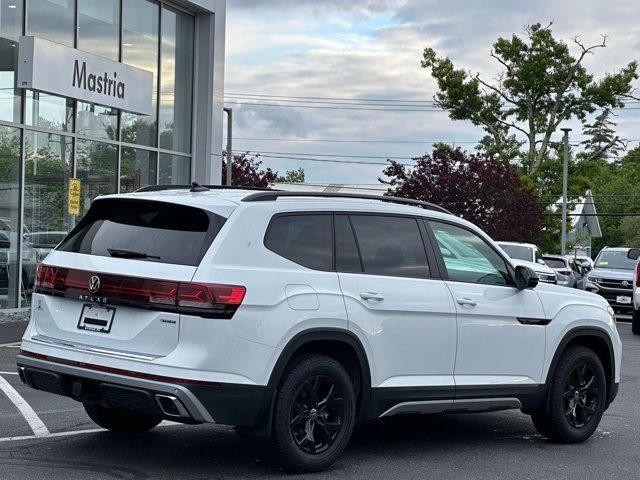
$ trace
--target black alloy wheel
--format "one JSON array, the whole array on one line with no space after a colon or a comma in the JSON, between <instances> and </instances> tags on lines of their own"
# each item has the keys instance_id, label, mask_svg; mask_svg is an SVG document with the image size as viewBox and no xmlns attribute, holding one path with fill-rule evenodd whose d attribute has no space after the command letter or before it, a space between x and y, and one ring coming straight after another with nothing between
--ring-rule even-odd
<instances>
[{"instance_id":1,"label":"black alloy wheel","mask_svg":"<svg viewBox=\"0 0 640 480\"><path fill-rule=\"evenodd\" d=\"M344 408L343 394L332 378L322 375L309 377L298 390L291 407L290 416L290 425L291 433L297 445L303 452L313 455L320 454L332 446L342 427Z\"/></svg>"},{"instance_id":2,"label":"black alloy wheel","mask_svg":"<svg viewBox=\"0 0 640 480\"><path fill-rule=\"evenodd\" d=\"M323 470L335 462L348 445L354 427L357 406L354 382L341 363L331 357L321 354L311 353L295 357L286 368L275 396L271 444L276 461L289 471L303 473Z\"/></svg>"},{"instance_id":3,"label":"black alloy wheel","mask_svg":"<svg viewBox=\"0 0 640 480\"><path fill-rule=\"evenodd\" d=\"M596 430L607 406L608 387L603 362L596 353L588 347L575 345L567 348L561 355L554 370L551 375L547 397L538 408L531 411L531 418L537 431L551 441L563 443L580 443L588 439Z\"/></svg>"},{"instance_id":4,"label":"black alloy wheel","mask_svg":"<svg viewBox=\"0 0 640 480\"><path fill-rule=\"evenodd\" d=\"M575 428L584 428L591 420L596 412L600 392L598 379L592 367L585 363L575 366L567 378L563 395L564 409L566 420Z\"/></svg>"}]
</instances>

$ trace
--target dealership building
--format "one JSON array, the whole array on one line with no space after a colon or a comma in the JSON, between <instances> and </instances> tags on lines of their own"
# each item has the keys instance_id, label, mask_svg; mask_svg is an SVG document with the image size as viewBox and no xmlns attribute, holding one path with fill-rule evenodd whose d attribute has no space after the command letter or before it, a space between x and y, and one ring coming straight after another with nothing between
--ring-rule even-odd
<instances>
[{"instance_id":1,"label":"dealership building","mask_svg":"<svg viewBox=\"0 0 640 480\"><path fill-rule=\"evenodd\" d=\"M152 184L183 184L195 180L204 183L220 183L222 142L225 14L225 0L0 0L0 309L28 307L36 265L80 219L96 196L131 191Z\"/></svg>"}]
</instances>

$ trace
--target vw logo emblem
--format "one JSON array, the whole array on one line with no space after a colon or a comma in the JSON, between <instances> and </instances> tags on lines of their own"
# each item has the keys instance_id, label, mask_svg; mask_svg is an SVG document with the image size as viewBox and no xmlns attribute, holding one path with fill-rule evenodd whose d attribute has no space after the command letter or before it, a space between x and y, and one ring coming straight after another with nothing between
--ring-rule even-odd
<instances>
[{"instance_id":1,"label":"vw logo emblem","mask_svg":"<svg viewBox=\"0 0 640 480\"><path fill-rule=\"evenodd\" d=\"M96 293L100 288L100 278L96 275L94 275L89 278L88 286L88 290L92 293Z\"/></svg>"},{"instance_id":2,"label":"vw logo emblem","mask_svg":"<svg viewBox=\"0 0 640 480\"><path fill-rule=\"evenodd\" d=\"M630 283L629 282L625 280L625 281L622 282L622 286L625 287L629 287Z\"/></svg>"}]
</instances>

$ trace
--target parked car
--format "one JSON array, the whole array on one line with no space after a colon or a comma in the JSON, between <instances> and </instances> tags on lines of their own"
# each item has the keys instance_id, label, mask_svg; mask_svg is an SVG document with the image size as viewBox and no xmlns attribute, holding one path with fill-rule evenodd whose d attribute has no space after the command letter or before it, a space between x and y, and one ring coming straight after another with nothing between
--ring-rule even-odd
<instances>
[{"instance_id":1,"label":"parked car","mask_svg":"<svg viewBox=\"0 0 640 480\"><path fill-rule=\"evenodd\" d=\"M36 252L37 256L37 261L40 262L65 238L68 232L62 231L46 231L40 232L26 233L24 236L25 242L29 244Z\"/></svg>"},{"instance_id":2,"label":"parked car","mask_svg":"<svg viewBox=\"0 0 640 480\"><path fill-rule=\"evenodd\" d=\"M576 261L571 257L559 255L553 255L545 254L542 258L545 263L557 273L557 284L571 288L581 288L583 283L583 271L586 272L581 265L578 265Z\"/></svg>"},{"instance_id":3,"label":"parked car","mask_svg":"<svg viewBox=\"0 0 640 480\"><path fill-rule=\"evenodd\" d=\"M616 248L605 247L599 253L595 260L593 269L588 273L584 290L598 294L605 298L616 312L632 313L633 306L632 302L634 275L637 262L627 257L631 249L622 247Z\"/></svg>"},{"instance_id":4,"label":"parked car","mask_svg":"<svg viewBox=\"0 0 640 480\"><path fill-rule=\"evenodd\" d=\"M331 465L347 447L355 422L408 413L477 412L518 409L531 417L538 432L555 442L578 443L590 437L618 392L622 347L611 308L601 296L540 283L531 268L514 264L481 229L437 206L412 200L336 193L287 192L195 187L149 187L137 193L98 197L70 235L39 266L31 316L17 359L19 378L30 387L79 400L92 420L108 430L126 433L149 431L165 419L186 423L215 423L235 426L240 434L270 440L277 458L289 471L319 471ZM452 248L458 252L451 256L441 253Z\"/></svg>"},{"instance_id":5,"label":"parked car","mask_svg":"<svg viewBox=\"0 0 640 480\"><path fill-rule=\"evenodd\" d=\"M634 270L633 293L632 328L633 333L640 335L640 249L637 248L633 248L628 251L628 258L631 260L636 261L635 272Z\"/></svg>"},{"instance_id":6,"label":"parked car","mask_svg":"<svg viewBox=\"0 0 640 480\"><path fill-rule=\"evenodd\" d=\"M5 230L0 230L0 296L6 297L9 290L9 279L11 268L18 268L17 235L13 232ZM38 262L36 251L28 244L23 243L22 248L22 267L21 278L23 294L25 290L31 289L35 281L36 267Z\"/></svg>"},{"instance_id":7,"label":"parked car","mask_svg":"<svg viewBox=\"0 0 640 480\"><path fill-rule=\"evenodd\" d=\"M541 281L546 283L557 284L557 273L545 263L537 246L533 244L514 242L499 241L496 242L509 257L513 260L515 264L526 266L535 271Z\"/></svg>"}]
</instances>

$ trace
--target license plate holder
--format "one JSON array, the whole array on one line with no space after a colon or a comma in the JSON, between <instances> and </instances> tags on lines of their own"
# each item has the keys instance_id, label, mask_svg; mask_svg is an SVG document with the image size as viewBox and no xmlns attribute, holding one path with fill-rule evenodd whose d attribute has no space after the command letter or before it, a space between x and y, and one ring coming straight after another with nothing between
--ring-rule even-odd
<instances>
[{"instance_id":1,"label":"license plate holder","mask_svg":"<svg viewBox=\"0 0 640 480\"><path fill-rule=\"evenodd\" d=\"M617 296L616 301L617 303L622 304L626 304L630 305L632 302L632 300L630 296Z\"/></svg>"},{"instance_id":2,"label":"license plate holder","mask_svg":"<svg viewBox=\"0 0 640 480\"><path fill-rule=\"evenodd\" d=\"M82 309L77 328L102 333L108 333L110 332L115 314L115 308L101 306L90 304L85 304Z\"/></svg>"}]
</instances>

